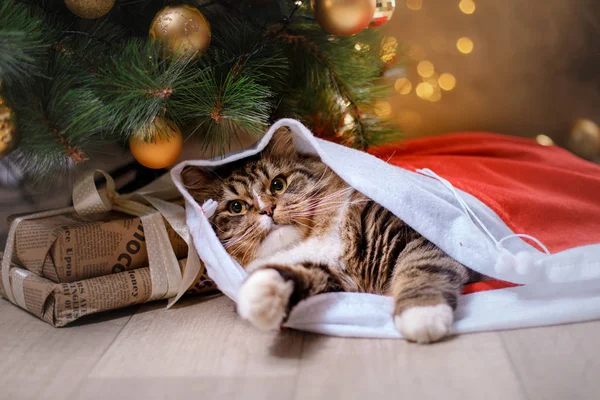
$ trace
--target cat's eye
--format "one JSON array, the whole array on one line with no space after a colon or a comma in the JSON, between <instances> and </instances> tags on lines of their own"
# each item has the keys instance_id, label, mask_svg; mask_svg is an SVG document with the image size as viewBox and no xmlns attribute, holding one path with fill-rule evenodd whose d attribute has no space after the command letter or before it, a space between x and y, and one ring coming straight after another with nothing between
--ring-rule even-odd
<instances>
[{"instance_id":1,"label":"cat's eye","mask_svg":"<svg viewBox=\"0 0 600 400\"><path fill-rule=\"evenodd\" d=\"M237 214L241 214L247 211L247 205L246 203L242 201L237 200L235 201L231 201L228 206L229 211L232 213Z\"/></svg>"},{"instance_id":2,"label":"cat's eye","mask_svg":"<svg viewBox=\"0 0 600 400\"><path fill-rule=\"evenodd\" d=\"M273 179L271 183L270 188L271 192L277 194L283 193L287 187L287 183L284 178L278 177L274 179Z\"/></svg>"}]
</instances>

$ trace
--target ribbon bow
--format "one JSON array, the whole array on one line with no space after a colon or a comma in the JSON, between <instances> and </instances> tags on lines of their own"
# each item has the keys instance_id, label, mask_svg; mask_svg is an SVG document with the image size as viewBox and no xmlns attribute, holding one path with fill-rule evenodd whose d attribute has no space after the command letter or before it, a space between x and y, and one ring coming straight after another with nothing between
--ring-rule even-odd
<instances>
[{"instance_id":1,"label":"ribbon bow","mask_svg":"<svg viewBox=\"0 0 600 400\"><path fill-rule=\"evenodd\" d=\"M11 264L17 227L22 221L50 217L75 211L82 216L112 211L117 211L140 217L143 225L147 248L152 287L150 300L169 299L167 308L171 307L191 286L202 271L202 266L185 221L185 209L181 206L160 199L149 194L134 193L123 196L116 192L114 181L110 175L99 169L84 175L75 183L73 191L73 207L37 213L16 218L10 227L1 266L2 284L4 292L9 301L24 308L22 285L11 283L10 276ZM163 217L188 245L188 257L183 276L176 256L170 242ZM106 187L101 190L97 189L94 178L97 172L106 178Z\"/></svg>"}]
</instances>

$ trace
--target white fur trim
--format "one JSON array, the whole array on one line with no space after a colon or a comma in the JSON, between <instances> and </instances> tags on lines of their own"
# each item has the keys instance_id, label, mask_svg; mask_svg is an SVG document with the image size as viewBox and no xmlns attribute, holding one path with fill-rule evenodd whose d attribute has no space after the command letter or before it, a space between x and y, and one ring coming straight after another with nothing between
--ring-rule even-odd
<instances>
[{"instance_id":1,"label":"white fur trim","mask_svg":"<svg viewBox=\"0 0 600 400\"><path fill-rule=\"evenodd\" d=\"M180 173L186 165L209 166L220 165L254 155L263 149L279 126L289 126L293 133L296 149L316 154L349 184L390 210L458 261L485 275L518 283L533 283L537 284L473 294L461 297L456 314L455 329L456 333L498 329L506 329L590 320L600 318L600 244L578 247L547 256L517 237L505 242L504 250L496 247L490 240L464 213L451 192L438 182L425 176L390 165L365 153L314 138L304 126L295 120L285 119L275 123L257 145L248 150L213 160L186 161L174 167L171 173L174 181L186 199L187 220L196 246L210 276L225 294L235 300L247 273L227 253L218 240L207 218L214 210L211 203L206 203L203 210L181 184ZM296 305L285 326L333 335L368 337L399 337L391 316L393 306L391 298L367 294L349 293L334 293L312 297ZM490 208L469 194L457 191L494 237L503 238L514 234ZM527 251L533 255L536 271L530 274L531 268L520 268L525 275L519 274L516 267L516 254Z\"/></svg>"}]
</instances>

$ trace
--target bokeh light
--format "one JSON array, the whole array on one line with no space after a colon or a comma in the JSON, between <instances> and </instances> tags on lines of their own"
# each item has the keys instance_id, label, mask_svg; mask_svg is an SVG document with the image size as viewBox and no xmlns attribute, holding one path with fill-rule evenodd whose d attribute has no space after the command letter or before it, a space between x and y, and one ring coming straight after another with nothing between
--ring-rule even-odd
<instances>
[{"instance_id":1,"label":"bokeh light","mask_svg":"<svg viewBox=\"0 0 600 400\"><path fill-rule=\"evenodd\" d=\"M429 95L426 99L432 102L436 102L441 100L442 96L439 87L435 86L432 86L433 89L431 95Z\"/></svg>"},{"instance_id":2,"label":"bokeh light","mask_svg":"<svg viewBox=\"0 0 600 400\"><path fill-rule=\"evenodd\" d=\"M374 110L377 115L381 117L386 117L390 116L392 110L391 107L390 103L386 101L377 101L375 104L375 110Z\"/></svg>"},{"instance_id":3,"label":"bokeh light","mask_svg":"<svg viewBox=\"0 0 600 400\"><path fill-rule=\"evenodd\" d=\"M417 11L421 9L422 7L422 0L406 0L406 6L411 10Z\"/></svg>"},{"instance_id":4,"label":"bokeh light","mask_svg":"<svg viewBox=\"0 0 600 400\"><path fill-rule=\"evenodd\" d=\"M427 82L422 82L417 85L415 91L417 95L417 96L423 99L427 99L433 95L434 91L434 86Z\"/></svg>"},{"instance_id":5,"label":"bokeh light","mask_svg":"<svg viewBox=\"0 0 600 400\"><path fill-rule=\"evenodd\" d=\"M402 95L406 95L410 93L412 89L412 84L410 80L407 78L404 77L397 79L394 85L396 92L397 92Z\"/></svg>"},{"instance_id":6,"label":"bokeh light","mask_svg":"<svg viewBox=\"0 0 600 400\"><path fill-rule=\"evenodd\" d=\"M456 44L457 48L460 52L464 54L468 54L472 52L474 46L473 42L470 38L466 37L463 37L459 38Z\"/></svg>"},{"instance_id":7,"label":"bokeh light","mask_svg":"<svg viewBox=\"0 0 600 400\"><path fill-rule=\"evenodd\" d=\"M461 11L465 14L469 15L474 13L476 9L476 6L473 0L461 0L459 4L459 7Z\"/></svg>"},{"instance_id":8,"label":"bokeh light","mask_svg":"<svg viewBox=\"0 0 600 400\"><path fill-rule=\"evenodd\" d=\"M430 76L432 77L424 78L423 77L423 81L426 82L430 83L433 87L438 87L438 83L439 75L436 73L435 73Z\"/></svg>"},{"instance_id":9,"label":"bokeh light","mask_svg":"<svg viewBox=\"0 0 600 400\"><path fill-rule=\"evenodd\" d=\"M554 142L549 136L542 134L540 134L536 136L536 140L540 145L547 146L551 146L555 143Z\"/></svg>"},{"instance_id":10,"label":"bokeh light","mask_svg":"<svg viewBox=\"0 0 600 400\"><path fill-rule=\"evenodd\" d=\"M439 78L438 81L439 85L443 90L450 91L454 89L456 85L456 79L452 74L448 73L442 73Z\"/></svg>"},{"instance_id":11,"label":"bokeh light","mask_svg":"<svg viewBox=\"0 0 600 400\"><path fill-rule=\"evenodd\" d=\"M419 75L425 78L431 77L435 72L435 68L432 62L431 62L427 60L423 60L418 63L417 67L417 71Z\"/></svg>"}]
</instances>

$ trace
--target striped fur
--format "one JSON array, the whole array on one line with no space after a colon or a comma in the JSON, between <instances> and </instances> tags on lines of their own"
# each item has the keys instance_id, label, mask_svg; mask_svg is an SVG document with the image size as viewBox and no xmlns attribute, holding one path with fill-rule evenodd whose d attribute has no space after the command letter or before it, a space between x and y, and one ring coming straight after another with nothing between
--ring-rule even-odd
<instances>
[{"instance_id":1,"label":"striped fur","mask_svg":"<svg viewBox=\"0 0 600 400\"><path fill-rule=\"evenodd\" d=\"M458 297L465 283L478 278L473 272L454 260L386 209L350 187L315 156L295 153L290 132L282 128L263 152L254 157L210 171L189 167L183 171L183 182L199 203L211 197L218 202L218 208L211 221L219 238L227 249L250 273L244 292L251 303L239 311L257 326L270 328L279 325L297 303L310 296L326 292L345 291L366 292L392 296L395 300L395 312L398 329L410 339L421 342L435 341L449 333L448 321L453 317L443 314L456 307ZM271 185L276 177L287 182L287 189L277 194ZM245 211L237 215L231 208L235 201L245 203ZM275 270L279 275L265 274L253 280L253 274L260 270ZM287 290L290 281L293 289ZM279 276L275 282L272 276Z\"/></svg>"}]
</instances>

